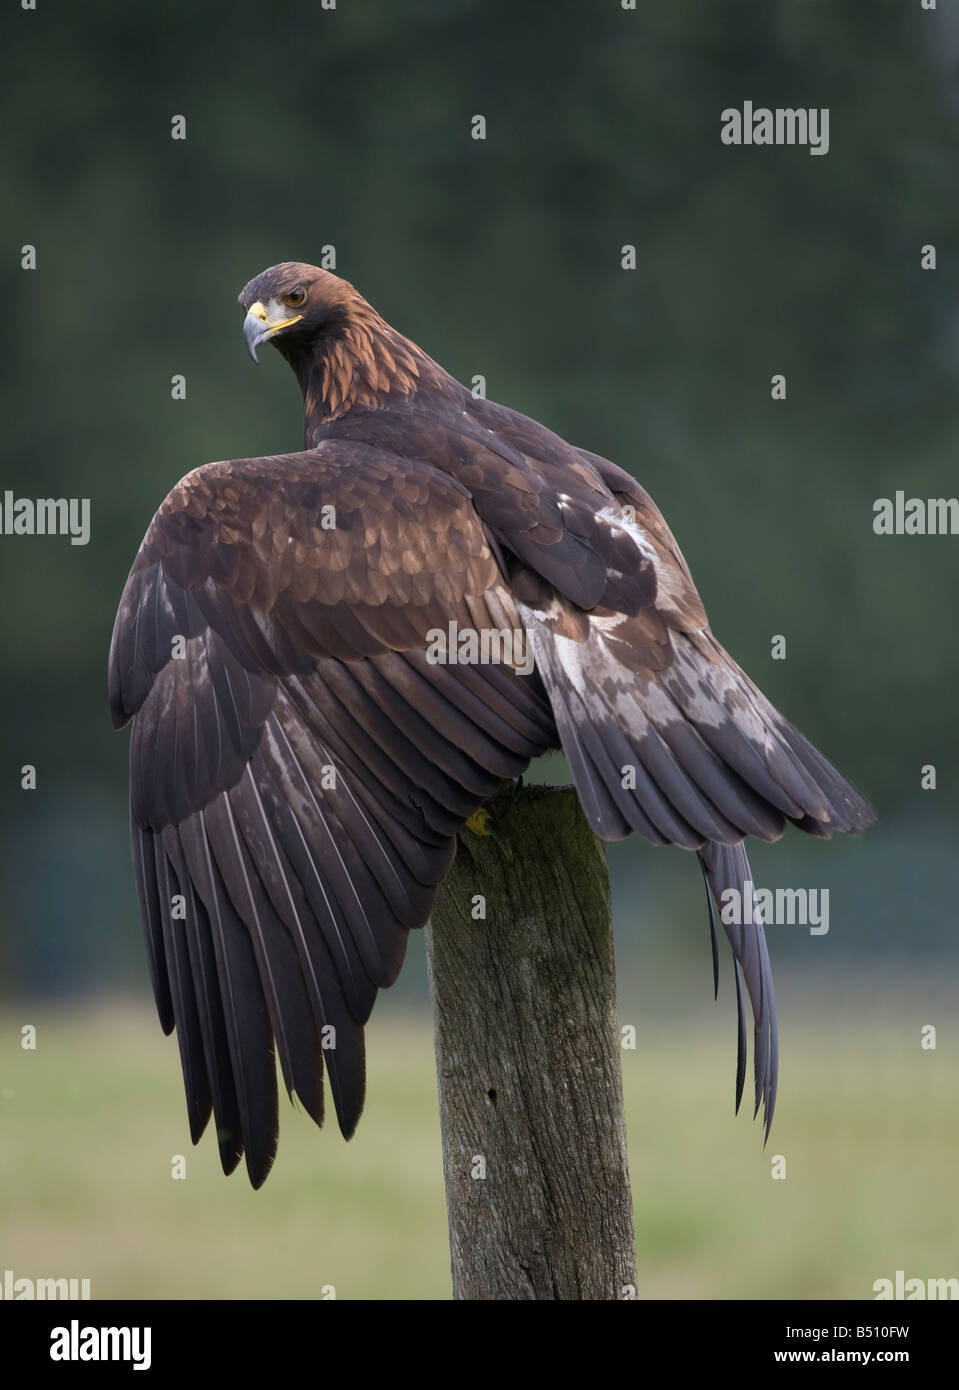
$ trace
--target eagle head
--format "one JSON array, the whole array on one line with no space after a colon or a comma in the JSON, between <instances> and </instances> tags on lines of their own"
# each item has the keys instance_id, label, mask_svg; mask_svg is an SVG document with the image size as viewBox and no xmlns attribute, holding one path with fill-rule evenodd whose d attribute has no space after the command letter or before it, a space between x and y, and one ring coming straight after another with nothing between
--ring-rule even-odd
<instances>
[{"instance_id":1,"label":"eagle head","mask_svg":"<svg viewBox=\"0 0 959 1390\"><path fill-rule=\"evenodd\" d=\"M238 301L247 313L243 327L244 340L254 362L258 361L257 348L263 343L280 337L286 345L309 342L330 327L342 314L354 292L347 282L313 265L295 262L285 262L266 269L249 282L239 294Z\"/></svg>"}]
</instances>

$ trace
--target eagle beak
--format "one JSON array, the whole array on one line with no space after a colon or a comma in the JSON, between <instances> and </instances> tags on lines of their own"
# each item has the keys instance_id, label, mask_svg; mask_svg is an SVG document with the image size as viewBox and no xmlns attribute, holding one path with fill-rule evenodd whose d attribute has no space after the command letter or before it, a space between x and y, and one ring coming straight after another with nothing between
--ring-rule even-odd
<instances>
[{"instance_id":1,"label":"eagle beak","mask_svg":"<svg viewBox=\"0 0 959 1390\"><path fill-rule=\"evenodd\" d=\"M282 329L300 321L303 316L299 315L284 318L280 317L282 311L275 301L271 300L269 309L260 301L255 302L249 309L243 327L243 336L248 350L254 362L258 363L256 349L262 343L268 340Z\"/></svg>"}]
</instances>

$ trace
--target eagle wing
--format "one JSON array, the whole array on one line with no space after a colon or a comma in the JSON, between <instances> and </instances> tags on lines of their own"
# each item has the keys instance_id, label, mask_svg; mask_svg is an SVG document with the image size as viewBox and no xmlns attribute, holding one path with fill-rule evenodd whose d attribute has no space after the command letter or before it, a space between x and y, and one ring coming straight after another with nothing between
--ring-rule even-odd
<instances>
[{"instance_id":1,"label":"eagle wing","mask_svg":"<svg viewBox=\"0 0 959 1390\"><path fill-rule=\"evenodd\" d=\"M780 837L788 820L816 836L863 829L875 815L860 793L770 704L714 636L684 556L656 505L631 474L598 455L576 448L535 421L488 400L471 400L464 411L405 416L387 411L345 417L330 428L340 437L388 443L395 451L426 454L467 488L488 536L496 543L521 622L527 629L535 660L586 816L598 836L613 841L635 831L656 845L675 844L697 852L709 892L714 975L719 977L713 902L719 908L733 954L738 1013L737 1108L744 1089L747 1037L743 984L753 1012L755 1108L763 1106L767 1133L775 1110L778 1067L777 1023L770 961L743 840L750 834L769 842ZM738 921L727 910L733 892L743 908Z\"/></svg>"},{"instance_id":2,"label":"eagle wing","mask_svg":"<svg viewBox=\"0 0 959 1390\"><path fill-rule=\"evenodd\" d=\"M263 1183L275 1154L278 1118L274 1044L286 1088L322 1123L324 1059L340 1127L350 1137L365 1098L363 1029L378 989L393 983L403 959L408 931L428 918L435 888L453 860L456 831L484 799L557 739L540 683L503 664L434 664L427 659L428 633L449 627L513 629L520 625L496 552L463 484L432 466L353 441L332 441L306 453L210 464L186 476L167 496L147 532L122 595L110 653L110 700L117 728L131 719L131 831L135 874L157 1007L165 1032L176 1027L194 1143L213 1112L224 1171L231 1172L244 1154L253 1186Z\"/></svg>"},{"instance_id":3,"label":"eagle wing","mask_svg":"<svg viewBox=\"0 0 959 1390\"><path fill-rule=\"evenodd\" d=\"M873 822L876 814L863 796L763 695L713 635L684 556L654 501L630 474L602 457L580 450L578 454L600 484L609 489L616 507L599 517L611 532L628 535L651 575L654 601L638 607L612 601L608 592L587 617L553 591L525 592L518 611L532 629L535 658L587 817L602 838L618 839L634 830L654 844L677 844L697 851L708 890L715 984L718 990L718 958L712 902L718 907L733 953L738 1019L737 1109L744 1089L747 1043L743 981L753 1012L755 1114L762 1104L767 1137L774 1116L778 1079L778 1038L773 980L760 910L743 841L748 834L769 842L781 837L787 820L824 839L835 831L858 832ZM738 900L741 913L722 911Z\"/></svg>"}]
</instances>

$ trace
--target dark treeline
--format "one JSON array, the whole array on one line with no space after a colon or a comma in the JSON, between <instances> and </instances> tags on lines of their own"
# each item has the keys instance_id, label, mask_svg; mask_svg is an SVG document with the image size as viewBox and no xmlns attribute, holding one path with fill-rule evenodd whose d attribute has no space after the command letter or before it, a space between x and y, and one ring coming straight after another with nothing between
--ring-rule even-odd
<instances>
[{"instance_id":1,"label":"dark treeline","mask_svg":"<svg viewBox=\"0 0 959 1390\"><path fill-rule=\"evenodd\" d=\"M257 372L243 353L236 293L250 276L279 259L316 260L332 246L338 271L461 380L484 376L488 393L634 471L661 505L684 547L718 634L773 700L872 795L895 848L926 818L942 838L959 811L955 788L957 647L951 621L959 537L876 537L871 522L877 497L954 495L959 373L956 22L941 6L742 0L638 7L559 0L547 5L467 0L341 0L332 11L317 3L42 3L33 13L8 5L4 23L4 335L2 496L90 498L90 540L0 535L4 818L0 963L9 984L32 988L143 978L125 845L126 739L111 732L105 701L105 656L121 583L155 507L178 477L204 461L299 447L299 402L293 378L271 352ZM830 109L830 151L722 145L721 112L753 105ZM947 903L947 869L934 869L930 918ZM920 768L936 764L938 791L920 792ZM21 768L36 765L37 790L21 791ZM37 269L21 270L21 247L33 245ZM922 270L922 247L935 245L937 269ZM786 400L771 399L773 375L786 377ZM773 636L786 637L786 661L771 659ZM471 139L474 116L486 117L486 140ZM635 269L623 269L623 247L635 247Z\"/></svg>"}]
</instances>

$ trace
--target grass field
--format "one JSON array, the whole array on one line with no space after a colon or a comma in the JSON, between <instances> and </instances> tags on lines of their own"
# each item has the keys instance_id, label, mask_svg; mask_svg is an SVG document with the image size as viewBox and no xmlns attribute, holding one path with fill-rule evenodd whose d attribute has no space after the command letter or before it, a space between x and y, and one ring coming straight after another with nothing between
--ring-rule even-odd
<instances>
[{"instance_id":1,"label":"grass field","mask_svg":"<svg viewBox=\"0 0 959 1390\"><path fill-rule=\"evenodd\" d=\"M340 1298L448 1298L448 1255L431 1032L425 1017L379 1010L367 1034L370 1074L366 1114L349 1146L332 1127L322 1132L282 1101L280 1155L265 1188L253 1194L241 1171L224 1180L208 1135L196 1151L189 1146L175 1044L161 1036L146 1001L43 1012L27 1008L0 1016L0 1268L33 1277L90 1277L94 1298L315 1298L329 1284ZM634 1050L623 1053L642 1298L871 1298L873 1282L903 1268L909 1278L959 1275L954 1219L959 1125L953 1050L922 1051L917 1042L924 1012L903 1002L897 1015L837 992L833 1005L809 1012L797 987L780 1012L789 1019L780 1111L765 1154L758 1126L731 1116L732 1022L704 1011L687 1020L652 1015ZM38 1027L36 1051L21 1050L20 1029L26 1022ZM171 1179L171 1158L185 1153L187 1180ZM785 1155L787 1179L771 1179L773 1156Z\"/></svg>"}]
</instances>

